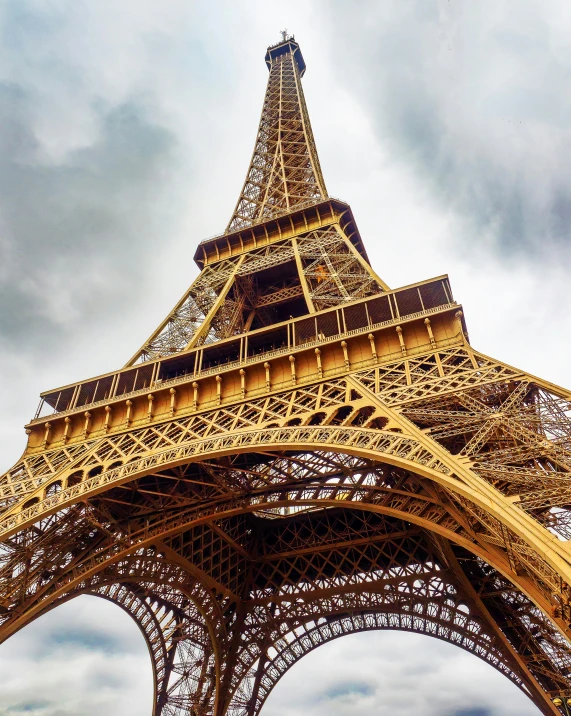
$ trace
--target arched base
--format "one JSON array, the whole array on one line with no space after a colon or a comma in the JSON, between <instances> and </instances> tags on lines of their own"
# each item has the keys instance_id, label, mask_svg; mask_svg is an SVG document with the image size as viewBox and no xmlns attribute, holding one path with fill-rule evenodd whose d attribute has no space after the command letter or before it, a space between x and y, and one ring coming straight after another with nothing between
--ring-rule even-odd
<instances>
[{"instance_id":1,"label":"arched base","mask_svg":"<svg viewBox=\"0 0 571 716\"><path fill-rule=\"evenodd\" d=\"M495 543L495 531L485 532L460 497L440 482L423 475L430 467L415 472L400 465L404 456L387 463L341 451L278 450L275 454L242 452L183 463L122 483L71 507L63 522L47 517L40 538L31 527L28 535L44 565L26 605L2 615L6 635L60 601L84 592L99 593L122 604L143 627L155 664L157 689L155 715L181 716L193 710L196 715L257 714L284 666L296 652L277 647L308 625L358 623L360 619L400 618L403 629L408 618L424 633L437 632L438 636L473 651L518 683L546 714L552 709L544 694L565 685L569 649L537 605L543 598L533 586L511 570L509 556ZM412 443L401 441L409 460Z\"/></svg>"}]
</instances>

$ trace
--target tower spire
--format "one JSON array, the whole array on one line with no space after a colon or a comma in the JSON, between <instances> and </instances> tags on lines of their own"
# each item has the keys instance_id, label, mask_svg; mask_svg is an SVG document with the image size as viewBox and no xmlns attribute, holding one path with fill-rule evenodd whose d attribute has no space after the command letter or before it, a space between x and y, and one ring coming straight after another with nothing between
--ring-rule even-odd
<instances>
[{"instance_id":1,"label":"tower spire","mask_svg":"<svg viewBox=\"0 0 571 716\"><path fill-rule=\"evenodd\" d=\"M326 198L327 192L321 170L301 84L301 78L305 72L306 66L298 43L283 30L283 41L268 48L265 58L270 73L254 150L244 185L226 231L235 231L263 220L269 219Z\"/></svg>"}]
</instances>

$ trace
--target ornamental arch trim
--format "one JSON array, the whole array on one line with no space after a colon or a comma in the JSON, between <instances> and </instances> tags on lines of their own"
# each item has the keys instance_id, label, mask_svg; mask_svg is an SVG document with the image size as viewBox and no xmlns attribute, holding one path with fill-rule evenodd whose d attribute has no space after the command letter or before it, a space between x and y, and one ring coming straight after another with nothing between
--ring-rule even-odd
<instances>
[{"instance_id":1,"label":"ornamental arch trim","mask_svg":"<svg viewBox=\"0 0 571 716\"><path fill-rule=\"evenodd\" d=\"M468 462L454 461L450 455L436 445L431 449L414 435L384 430L344 426L307 426L301 426L244 430L221 436L193 441L134 458L130 462L105 470L84 469L81 481L31 504L27 503L17 512L10 514L0 522L0 539L5 539L37 521L106 490L153 473L180 465L248 452L310 451L323 450L370 459L403 468L441 485L451 493L474 505L481 514L487 514L513 533L522 544L522 551L534 555L555 573L565 576L571 584L571 560L569 550L535 520L505 498L488 483L471 471ZM52 481L61 480L61 474L56 474Z\"/></svg>"},{"instance_id":2,"label":"ornamental arch trim","mask_svg":"<svg viewBox=\"0 0 571 716\"><path fill-rule=\"evenodd\" d=\"M280 679L305 656L322 646L344 636L374 631L398 631L419 634L439 640L457 647L475 656L491 666L517 686L533 701L533 695L528 689L523 681L496 652L486 651L476 638L470 640L470 634L442 623L437 620L399 612L365 611L332 619L325 617L309 622L295 632L291 632L284 636L293 638L271 657L264 667L258 697L252 700L251 682L255 680L255 665L251 672L246 675L232 698L226 716L257 716Z\"/></svg>"}]
</instances>

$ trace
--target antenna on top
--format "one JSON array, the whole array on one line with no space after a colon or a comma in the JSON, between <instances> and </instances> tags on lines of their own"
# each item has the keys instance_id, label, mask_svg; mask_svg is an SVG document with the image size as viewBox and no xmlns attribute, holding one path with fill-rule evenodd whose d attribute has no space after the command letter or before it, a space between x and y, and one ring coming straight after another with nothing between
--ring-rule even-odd
<instances>
[{"instance_id":1,"label":"antenna on top","mask_svg":"<svg viewBox=\"0 0 571 716\"><path fill-rule=\"evenodd\" d=\"M285 30L280 31L280 33L282 36L282 38L283 42L287 41L289 38L287 29L283 29Z\"/></svg>"}]
</instances>

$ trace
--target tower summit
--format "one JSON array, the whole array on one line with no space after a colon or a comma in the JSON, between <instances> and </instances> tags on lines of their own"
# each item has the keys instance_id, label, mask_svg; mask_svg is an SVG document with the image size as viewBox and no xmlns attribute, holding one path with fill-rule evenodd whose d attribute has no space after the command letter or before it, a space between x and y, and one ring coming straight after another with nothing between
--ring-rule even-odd
<instances>
[{"instance_id":1,"label":"tower summit","mask_svg":"<svg viewBox=\"0 0 571 716\"><path fill-rule=\"evenodd\" d=\"M305 72L306 66L298 43L291 37L268 49L265 58L269 71L269 78L257 136L253 154L244 185L235 209L227 228L227 233L328 198L303 93L301 78Z\"/></svg>"},{"instance_id":2,"label":"tower summit","mask_svg":"<svg viewBox=\"0 0 571 716\"><path fill-rule=\"evenodd\" d=\"M28 441L21 460L0 478L0 639L5 639L48 610L80 594L93 594L117 603L134 618L148 642L155 678L153 716L257 716L279 678L308 651L343 634L373 629L400 629L436 636L481 657L517 684L545 715L559 713L555 697L571 698L571 551L571 392L477 352L470 344L462 312L445 275L391 290L372 268L349 205L327 196L301 86L305 65L298 42L286 35L265 54L270 74L254 151L241 195L224 234L199 243L195 257L201 273L178 303L122 369L44 392L39 411L26 427Z\"/></svg>"}]
</instances>

